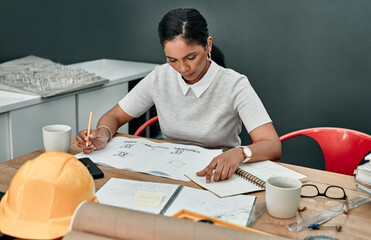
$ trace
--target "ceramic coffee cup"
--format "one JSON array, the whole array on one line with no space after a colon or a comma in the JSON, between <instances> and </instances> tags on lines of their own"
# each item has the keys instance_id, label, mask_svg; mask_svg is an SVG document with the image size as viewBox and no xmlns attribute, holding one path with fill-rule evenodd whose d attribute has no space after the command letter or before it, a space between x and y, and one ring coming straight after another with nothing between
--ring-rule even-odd
<instances>
[{"instance_id":1,"label":"ceramic coffee cup","mask_svg":"<svg viewBox=\"0 0 371 240\"><path fill-rule=\"evenodd\" d=\"M71 127L66 125L49 125L42 128L43 135L43 139L45 151L49 152L50 151L65 152L69 152L71 137Z\"/></svg>"},{"instance_id":2,"label":"ceramic coffee cup","mask_svg":"<svg viewBox=\"0 0 371 240\"><path fill-rule=\"evenodd\" d=\"M295 216L299 205L300 200L302 183L297 179L290 177L272 177L267 180L266 185L266 204L268 212L272 216L278 218L291 218Z\"/></svg>"}]
</instances>

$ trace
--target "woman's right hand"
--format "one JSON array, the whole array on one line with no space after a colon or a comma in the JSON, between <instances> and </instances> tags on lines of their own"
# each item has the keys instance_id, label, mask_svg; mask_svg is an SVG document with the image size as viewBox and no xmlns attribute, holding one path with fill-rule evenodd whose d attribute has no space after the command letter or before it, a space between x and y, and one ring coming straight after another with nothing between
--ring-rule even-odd
<instances>
[{"instance_id":1,"label":"woman's right hand","mask_svg":"<svg viewBox=\"0 0 371 240\"><path fill-rule=\"evenodd\" d=\"M76 141L77 139L78 145L77 146L82 149L84 153L90 153L94 151L94 150L98 150L103 149L106 145L109 139L109 137L105 131L107 131L101 128L99 130L91 129L89 138L88 140L87 134L87 130L83 130L79 132L78 136L76 136ZM87 147L86 145L86 141L89 140Z\"/></svg>"}]
</instances>

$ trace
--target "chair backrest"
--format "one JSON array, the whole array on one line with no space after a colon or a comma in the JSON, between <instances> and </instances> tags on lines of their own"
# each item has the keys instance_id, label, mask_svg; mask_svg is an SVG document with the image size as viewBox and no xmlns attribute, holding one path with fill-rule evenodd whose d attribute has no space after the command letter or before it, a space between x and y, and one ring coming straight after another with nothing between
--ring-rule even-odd
<instances>
[{"instance_id":1,"label":"chair backrest","mask_svg":"<svg viewBox=\"0 0 371 240\"><path fill-rule=\"evenodd\" d=\"M284 135L280 137L281 142L297 136L304 135L311 137L320 145L325 159L325 170L328 171L350 175L353 175L353 173L365 155L371 151L371 135L366 134L358 131L349 129L332 127L318 127L316 128L311 128L295 131Z\"/></svg>"},{"instance_id":2,"label":"chair backrest","mask_svg":"<svg viewBox=\"0 0 371 240\"><path fill-rule=\"evenodd\" d=\"M147 121L138 128L134 134L134 136L138 136L149 126L155 122L158 121L158 116L156 116L152 118Z\"/></svg>"}]
</instances>

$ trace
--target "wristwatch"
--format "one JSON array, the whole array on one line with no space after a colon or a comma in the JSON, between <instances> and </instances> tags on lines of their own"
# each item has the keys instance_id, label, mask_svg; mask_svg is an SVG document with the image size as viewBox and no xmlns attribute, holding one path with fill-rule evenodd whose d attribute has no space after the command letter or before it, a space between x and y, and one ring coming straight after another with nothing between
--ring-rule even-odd
<instances>
[{"instance_id":1,"label":"wristwatch","mask_svg":"<svg viewBox=\"0 0 371 240\"><path fill-rule=\"evenodd\" d=\"M247 146L240 146L240 148L242 148L243 153L245 157L245 159L241 162L244 163L245 163L251 159L252 153L251 149Z\"/></svg>"}]
</instances>

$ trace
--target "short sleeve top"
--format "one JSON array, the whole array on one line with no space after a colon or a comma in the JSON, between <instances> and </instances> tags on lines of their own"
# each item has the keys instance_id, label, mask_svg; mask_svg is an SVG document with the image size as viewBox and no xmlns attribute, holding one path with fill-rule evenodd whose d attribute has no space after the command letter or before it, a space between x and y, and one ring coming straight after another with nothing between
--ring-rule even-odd
<instances>
[{"instance_id":1,"label":"short sleeve top","mask_svg":"<svg viewBox=\"0 0 371 240\"><path fill-rule=\"evenodd\" d=\"M248 132L264 124L272 122L264 106L248 80L247 77L231 69L223 68L212 61L207 73L196 84L190 85L186 84L179 73L174 70L169 64L158 66L135 86L119 103L120 107L129 115L133 117L139 117L155 104L159 120L160 128L165 138L169 141L187 144L192 144L208 148L221 148L225 149L238 146L242 143L239 134L242 130L242 121Z\"/></svg>"}]
</instances>

